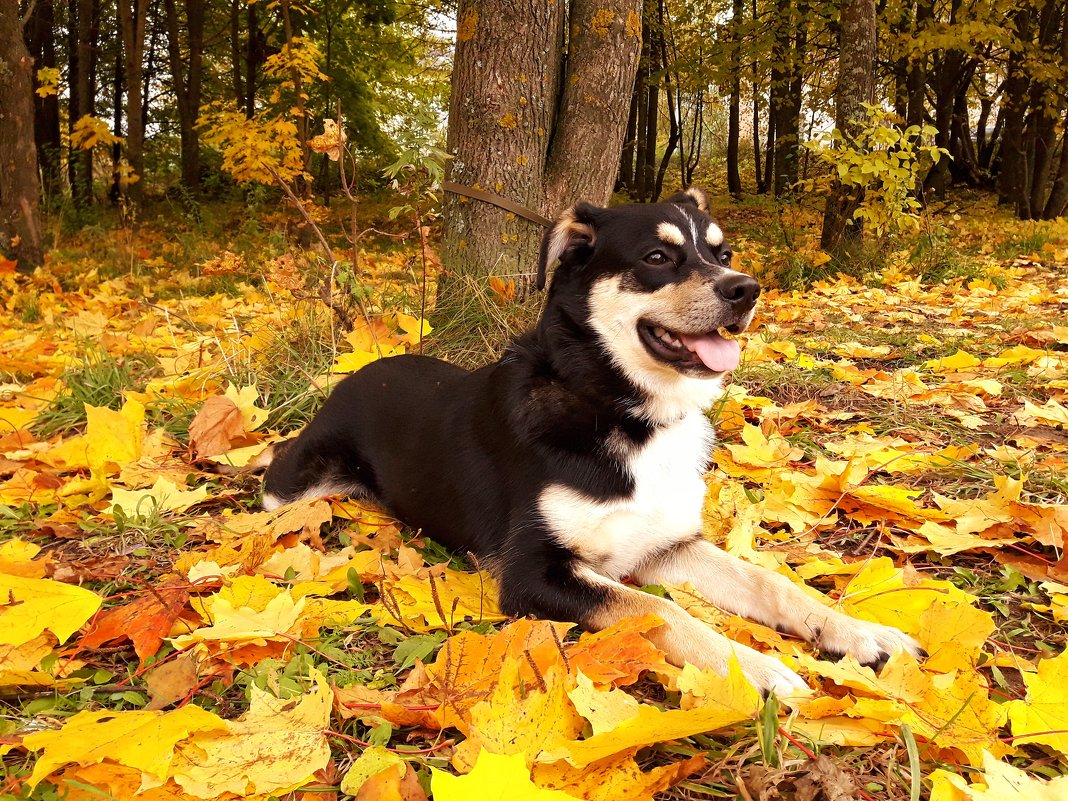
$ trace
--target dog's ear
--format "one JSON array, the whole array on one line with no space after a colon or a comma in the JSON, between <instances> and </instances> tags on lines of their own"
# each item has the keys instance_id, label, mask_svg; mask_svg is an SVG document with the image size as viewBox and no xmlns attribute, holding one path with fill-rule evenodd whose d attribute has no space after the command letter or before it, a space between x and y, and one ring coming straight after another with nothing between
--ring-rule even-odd
<instances>
[{"instance_id":1,"label":"dog's ear","mask_svg":"<svg viewBox=\"0 0 1068 801\"><path fill-rule=\"evenodd\" d=\"M691 186L685 190L674 195L667 200L678 205L692 205L697 207L700 211L708 213L709 209L708 201L706 193L698 187Z\"/></svg>"},{"instance_id":2,"label":"dog's ear","mask_svg":"<svg viewBox=\"0 0 1068 801\"><path fill-rule=\"evenodd\" d=\"M557 261L566 262L592 248L595 240L594 214L598 208L588 203L581 203L562 212L543 237L540 252L536 286L539 290L545 288L548 271Z\"/></svg>"}]
</instances>

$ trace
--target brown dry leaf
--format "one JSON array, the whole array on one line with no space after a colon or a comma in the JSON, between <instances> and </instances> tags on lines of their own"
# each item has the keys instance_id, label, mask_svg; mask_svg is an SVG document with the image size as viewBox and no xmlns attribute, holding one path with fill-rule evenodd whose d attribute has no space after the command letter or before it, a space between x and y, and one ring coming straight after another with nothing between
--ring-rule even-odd
<instances>
[{"instance_id":1,"label":"brown dry leaf","mask_svg":"<svg viewBox=\"0 0 1068 801\"><path fill-rule=\"evenodd\" d=\"M207 457L220 455L231 449L231 443L245 435L245 423L243 414L234 401L222 395L214 395L207 399L192 422L189 429L190 442L194 452L199 457Z\"/></svg>"},{"instance_id":2,"label":"brown dry leaf","mask_svg":"<svg viewBox=\"0 0 1068 801\"><path fill-rule=\"evenodd\" d=\"M196 688L198 681L197 658L192 652L180 654L177 658L164 662L147 673L145 679L151 699L144 709L151 711L160 710L186 697Z\"/></svg>"}]
</instances>

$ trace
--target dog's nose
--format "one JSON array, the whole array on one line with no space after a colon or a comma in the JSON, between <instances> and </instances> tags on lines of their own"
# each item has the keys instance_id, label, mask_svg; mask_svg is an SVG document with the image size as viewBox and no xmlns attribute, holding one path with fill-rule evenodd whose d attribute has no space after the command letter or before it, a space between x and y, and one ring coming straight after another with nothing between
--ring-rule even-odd
<instances>
[{"instance_id":1,"label":"dog's nose","mask_svg":"<svg viewBox=\"0 0 1068 801\"><path fill-rule=\"evenodd\" d=\"M753 306L760 293L760 284L750 276L739 273L731 273L716 280L714 287L719 296L733 306L746 308Z\"/></svg>"}]
</instances>

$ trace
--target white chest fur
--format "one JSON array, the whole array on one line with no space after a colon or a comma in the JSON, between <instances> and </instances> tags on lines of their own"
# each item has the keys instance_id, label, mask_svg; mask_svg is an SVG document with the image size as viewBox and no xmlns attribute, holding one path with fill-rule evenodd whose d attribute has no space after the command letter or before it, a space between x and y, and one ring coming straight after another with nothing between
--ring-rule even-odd
<instances>
[{"instance_id":1,"label":"white chest fur","mask_svg":"<svg viewBox=\"0 0 1068 801\"><path fill-rule=\"evenodd\" d=\"M693 412L678 422L660 430L642 447L629 454L626 460L635 485L630 497L602 502L560 484L548 486L539 497L539 511L557 540L578 555L601 574L618 579L628 574L650 556L699 532L705 487L703 474L713 439L712 426L701 412Z\"/></svg>"}]
</instances>

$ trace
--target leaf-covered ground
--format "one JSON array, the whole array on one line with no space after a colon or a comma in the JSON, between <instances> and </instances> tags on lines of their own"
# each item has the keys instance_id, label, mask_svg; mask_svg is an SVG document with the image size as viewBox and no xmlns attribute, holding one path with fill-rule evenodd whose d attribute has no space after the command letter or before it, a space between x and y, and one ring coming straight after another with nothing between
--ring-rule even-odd
<instances>
[{"instance_id":1,"label":"leaf-covered ground","mask_svg":"<svg viewBox=\"0 0 1068 801\"><path fill-rule=\"evenodd\" d=\"M593 636L563 622L507 621L495 609L491 577L375 511L341 498L309 501L268 514L257 510L258 479L220 474L212 465L239 466L308 419L335 378L379 355L419 347L420 273L404 248L363 254L359 279L373 321L344 337L305 290L307 266L234 210L213 238L174 223L82 233L51 253L48 270L29 280L3 272L0 421L0 794L23 798L238 799L304 792L395 799L631 799L1068 798L1068 758L1068 566L1063 557L1068 507L1068 226L1012 223L988 204L940 215L925 236L856 277L831 276L804 225L754 205L723 214L744 266L785 285L824 272L808 290L768 290L730 391L713 413L721 437L706 503L706 534L732 551L813 587L850 614L898 626L919 639L931 656L921 663L899 654L878 675L849 660L830 664L796 640L713 609L688 587L656 588L738 640L778 655L810 680L809 695L763 705L741 677L671 667L643 635L658 621L638 618ZM487 296L508 303L500 281Z\"/></svg>"}]
</instances>

